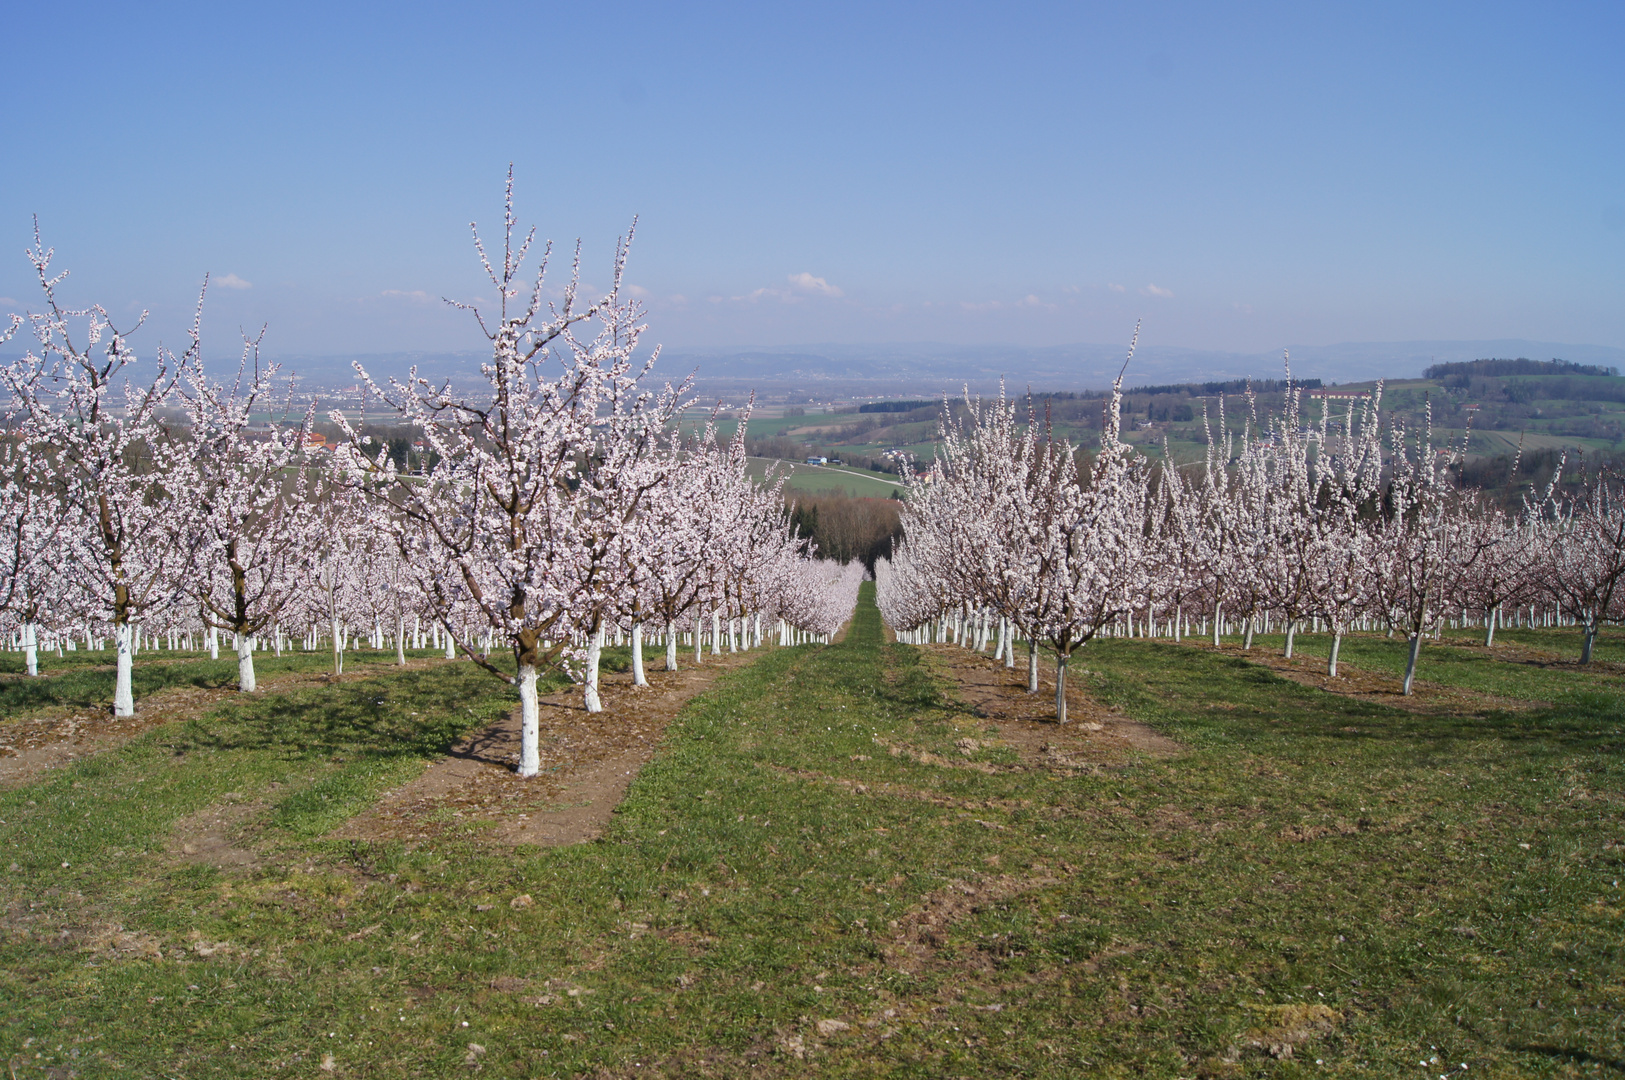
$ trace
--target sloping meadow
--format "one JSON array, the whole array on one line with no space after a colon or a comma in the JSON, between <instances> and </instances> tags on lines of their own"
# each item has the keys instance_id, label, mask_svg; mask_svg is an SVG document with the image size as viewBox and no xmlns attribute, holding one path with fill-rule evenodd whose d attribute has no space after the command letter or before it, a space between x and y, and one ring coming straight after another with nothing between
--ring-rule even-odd
<instances>
[{"instance_id":1,"label":"sloping meadow","mask_svg":"<svg viewBox=\"0 0 1625 1080\"><path fill-rule=\"evenodd\" d=\"M1539 705L1453 717L1405 711L1288 682L1238 656L1150 641L1097 642L1078 655L1072 675L1080 698L1154 728L1180 749L1150 757L1104 731L1043 733L962 704L938 647L884 645L870 587L842 644L772 649L688 703L600 841L550 850L496 847L474 823L427 841L337 841L328 833L513 703L503 685L458 663L235 701L1 795L0 1049L17 1075L482 1075L1583 1076L1621 1067L1622 699L1605 688L1539 686ZM208 819L242 859L187 853L187 830ZM1507 695L1510 675L1477 680Z\"/></svg>"}]
</instances>

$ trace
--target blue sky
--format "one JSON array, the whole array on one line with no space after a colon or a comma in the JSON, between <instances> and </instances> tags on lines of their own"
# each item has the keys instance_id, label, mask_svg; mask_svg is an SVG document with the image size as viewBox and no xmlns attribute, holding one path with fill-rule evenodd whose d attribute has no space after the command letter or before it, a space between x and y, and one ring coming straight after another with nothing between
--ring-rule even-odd
<instances>
[{"instance_id":1,"label":"blue sky","mask_svg":"<svg viewBox=\"0 0 1625 1080\"><path fill-rule=\"evenodd\" d=\"M23 251L36 212L78 299L155 312L149 340L179 338L203 272L216 275L205 318L212 347L229 352L238 325L268 322L267 351L288 354L478 348L472 329L437 299L489 297L467 237L471 219L496 234L504 169L514 162L520 217L565 247L581 238L588 282L602 285L616 236L641 215L629 280L647 293L652 339L683 347L868 341L1046 344L1123 340L1142 316L1149 343L1244 350L1341 341L1515 337L1625 346L1625 8L1617 4L1025 4L359 5L6 5L8 62L0 68L0 104L7 119L0 203L0 309L35 302Z\"/></svg>"}]
</instances>

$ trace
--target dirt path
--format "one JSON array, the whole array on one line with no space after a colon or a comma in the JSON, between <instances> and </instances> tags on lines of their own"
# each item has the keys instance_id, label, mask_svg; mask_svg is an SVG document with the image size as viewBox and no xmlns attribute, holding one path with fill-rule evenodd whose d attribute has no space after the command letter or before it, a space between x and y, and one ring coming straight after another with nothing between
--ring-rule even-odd
<instances>
[{"instance_id":1,"label":"dirt path","mask_svg":"<svg viewBox=\"0 0 1625 1080\"><path fill-rule=\"evenodd\" d=\"M998 724L998 741L1017 750L1024 764L1062 770L1085 768L1127 759L1131 750L1157 757L1170 757L1183 752L1184 747L1149 726L1102 707L1080 687L1068 681L1068 725L1055 722L1053 663L1040 670L1040 692L1030 695L1026 689L1026 664L1021 662L1012 670L984 655L958 646L940 644L920 646L955 684L958 696L976 716Z\"/></svg>"},{"instance_id":2,"label":"dirt path","mask_svg":"<svg viewBox=\"0 0 1625 1080\"><path fill-rule=\"evenodd\" d=\"M350 820L330 835L335 838L423 840L459 837L480 839L498 845L558 846L588 841L600 835L639 769L652 755L671 719L691 698L709 688L719 675L761 657L761 651L707 655L702 666L694 667L691 652L681 653L678 673L664 672L658 662L649 668L649 688L633 688L630 673L603 676L601 689L604 711L591 715L583 708L579 688L546 697L540 703L541 776L521 780L513 770L520 754L520 721L517 709L502 721L469 736L408 784L385 795L372 809Z\"/></svg>"}]
</instances>

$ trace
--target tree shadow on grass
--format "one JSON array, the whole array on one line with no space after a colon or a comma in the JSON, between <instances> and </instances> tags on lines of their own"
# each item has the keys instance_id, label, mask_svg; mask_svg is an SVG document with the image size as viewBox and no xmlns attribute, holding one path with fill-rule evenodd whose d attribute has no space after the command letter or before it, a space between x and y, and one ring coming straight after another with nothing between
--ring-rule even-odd
<instances>
[{"instance_id":1,"label":"tree shadow on grass","mask_svg":"<svg viewBox=\"0 0 1625 1080\"><path fill-rule=\"evenodd\" d=\"M196 750L273 750L293 758L370 756L374 757L429 756L441 754L470 729L490 722L510 707L513 692L486 674L462 665L403 671L382 677L227 703L203 719L190 722L166 741L178 753Z\"/></svg>"},{"instance_id":2,"label":"tree shadow on grass","mask_svg":"<svg viewBox=\"0 0 1625 1080\"><path fill-rule=\"evenodd\" d=\"M1347 744L1380 742L1444 748L1458 743L1494 741L1523 744L1524 751L1543 747L1554 753L1625 750L1625 694L1583 689L1569 690L1550 705L1528 710L1424 714L1327 692L1293 682L1245 659L1172 645L1104 643L1084 658L1106 675L1101 696L1132 714L1153 715L1190 729L1216 728L1245 739L1308 736Z\"/></svg>"},{"instance_id":3,"label":"tree shadow on grass","mask_svg":"<svg viewBox=\"0 0 1625 1080\"><path fill-rule=\"evenodd\" d=\"M1539 1055L1559 1061L1566 1061L1578 1064L1594 1064L1618 1072L1625 1072L1625 1062L1615 1059L1596 1055L1582 1049L1550 1045L1533 1044L1529 1045L1510 1045L1506 1048L1511 1051Z\"/></svg>"},{"instance_id":4,"label":"tree shadow on grass","mask_svg":"<svg viewBox=\"0 0 1625 1080\"><path fill-rule=\"evenodd\" d=\"M0 718L50 708L93 709L111 707L116 674L110 667L92 670L72 670L44 677L0 680ZM137 701L163 690L181 686L215 689L234 685L237 679L236 661L200 659L170 663L136 665L132 673L132 688Z\"/></svg>"}]
</instances>

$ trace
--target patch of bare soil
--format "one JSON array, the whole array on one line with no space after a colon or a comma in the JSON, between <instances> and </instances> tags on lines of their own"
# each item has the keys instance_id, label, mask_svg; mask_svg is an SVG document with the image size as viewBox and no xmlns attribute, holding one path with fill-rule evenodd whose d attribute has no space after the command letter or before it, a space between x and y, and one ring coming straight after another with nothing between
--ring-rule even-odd
<instances>
[{"instance_id":1,"label":"patch of bare soil","mask_svg":"<svg viewBox=\"0 0 1625 1080\"><path fill-rule=\"evenodd\" d=\"M157 726L198 718L217 704L238 696L235 687L204 688L183 686L169 688L137 700L135 717L114 718L110 710L49 710L34 718L0 721L0 789L20 786L38 779L46 771L116 747ZM300 686L326 685L336 681L331 675L319 673L296 673L259 680L259 694L282 692ZM368 668L340 678L367 677Z\"/></svg>"},{"instance_id":2,"label":"patch of bare soil","mask_svg":"<svg viewBox=\"0 0 1625 1080\"><path fill-rule=\"evenodd\" d=\"M953 680L960 700L977 716L998 726L997 743L1016 749L1024 766L1062 771L1083 771L1126 760L1128 751L1137 751L1155 757L1171 757L1184 751L1180 744L1144 724L1103 707L1075 684L1069 684L1067 699L1069 722L1063 726L1055 721L1053 664L1040 666L1040 691L1028 694L1025 662L1011 669L981 653L947 643L920 647ZM1078 669L1080 656L1072 660L1074 670Z\"/></svg>"},{"instance_id":3,"label":"patch of bare soil","mask_svg":"<svg viewBox=\"0 0 1625 1080\"><path fill-rule=\"evenodd\" d=\"M1031 874L1023 876L1009 874L954 882L923 897L920 902L891 924L892 940L884 949L888 963L908 971L918 971L931 962L944 944L953 925L978 912L1016 896L1055 884L1064 878L1044 867L1035 865Z\"/></svg>"},{"instance_id":4,"label":"patch of bare soil","mask_svg":"<svg viewBox=\"0 0 1625 1080\"><path fill-rule=\"evenodd\" d=\"M873 796L886 796L924 802L937 806L968 811L985 810L1001 810L1009 812L1031 808L1031 801L1023 799L961 799L943 795L937 792L890 782L866 783L811 770L795 769L779 766L767 766L780 777L841 788L854 795ZM1005 826L983 822L987 826L1001 829Z\"/></svg>"},{"instance_id":5,"label":"patch of bare soil","mask_svg":"<svg viewBox=\"0 0 1625 1080\"><path fill-rule=\"evenodd\" d=\"M516 775L521 733L518 709L498 723L466 737L416 779L382 797L374 807L341 826L331 836L342 839L394 839L417 841L456 837L477 838L496 845L560 846L588 841L600 835L631 782L663 737L667 724L688 700L707 689L722 673L757 659L759 651L707 655L701 667L692 665L692 654L683 654L676 673L648 668L648 688L633 687L630 673L604 675L601 682L602 713L586 713L578 687L542 698L540 705L541 775L526 780Z\"/></svg>"},{"instance_id":6,"label":"patch of bare soil","mask_svg":"<svg viewBox=\"0 0 1625 1080\"><path fill-rule=\"evenodd\" d=\"M108 711L78 711L0 723L0 788L18 786L32 781L48 770L120 744L156 726L194 717L235 692L228 689L209 690L192 687L177 687L155 694L139 703L137 716L117 718Z\"/></svg>"},{"instance_id":7,"label":"patch of bare soil","mask_svg":"<svg viewBox=\"0 0 1625 1080\"><path fill-rule=\"evenodd\" d=\"M184 861L219 867L253 868L259 864L259 857L250 849L236 846L233 835L241 825L262 813L268 807L264 801L247 799L239 793L229 792L212 804L193 814L175 822L169 854Z\"/></svg>"},{"instance_id":8,"label":"patch of bare soil","mask_svg":"<svg viewBox=\"0 0 1625 1080\"><path fill-rule=\"evenodd\" d=\"M1496 711L1516 711L1536 707L1542 703L1505 697L1414 679L1412 696L1403 695L1403 678L1352 667L1340 661L1338 677L1329 677L1325 660L1299 655L1289 660L1279 653L1257 647L1243 651L1239 645L1226 643L1218 651L1267 668L1285 679L1330 693L1423 714L1454 715L1476 715ZM1211 644L1191 642L1194 646L1212 651ZM1441 647L1436 643L1428 642L1423 650Z\"/></svg>"}]
</instances>

